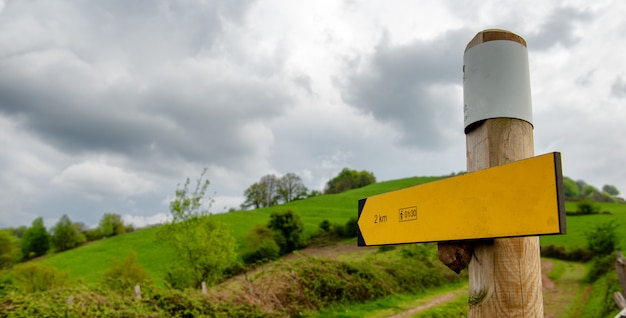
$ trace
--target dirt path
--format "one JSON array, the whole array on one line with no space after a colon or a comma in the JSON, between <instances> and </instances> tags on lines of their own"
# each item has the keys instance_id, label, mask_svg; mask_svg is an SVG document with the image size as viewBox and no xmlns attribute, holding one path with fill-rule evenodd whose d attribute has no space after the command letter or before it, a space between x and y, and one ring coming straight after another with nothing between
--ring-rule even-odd
<instances>
[{"instance_id":1,"label":"dirt path","mask_svg":"<svg viewBox=\"0 0 626 318\"><path fill-rule=\"evenodd\" d=\"M431 299L426 303L410 309L406 311L390 316L390 318L401 318L410 317L418 313L428 309L454 300L458 297L467 292L467 288L465 287L436 297Z\"/></svg>"},{"instance_id":2,"label":"dirt path","mask_svg":"<svg viewBox=\"0 0 626 318\"><path fill-rule=\"evenodd\" d=\"M562 271L556 281L552 281L549 277L551 273L556 268L553 260L542 259L542 275L544 306L544 317L549 318L572 317L578 317L579 313L586 301L591 291L591 285L586 288L581 287L580 281L586 272L583 264L571 262L561 262L559 271Z\"/></svg>"},{"instance_id":3,"label":"dirt path","mask_svg":"<svg viewBox=\"0 0 626 318\"><path fill-rule=\"evenodd\" d=\"M582 289L579 282L584 274L584 266L576 263L566 263L564 272L556 283L548 277L554 268L554 262L549 260L542 259L542 279L544 303L544 317L548 318L571 317L576 317L587 298L590 292L589 288ZM395 318L410 317L418 313L433 307L452 301L467 291L466 287L434 297L426 303L397 314L390 316Z\"/></svg>"}]
</instances>

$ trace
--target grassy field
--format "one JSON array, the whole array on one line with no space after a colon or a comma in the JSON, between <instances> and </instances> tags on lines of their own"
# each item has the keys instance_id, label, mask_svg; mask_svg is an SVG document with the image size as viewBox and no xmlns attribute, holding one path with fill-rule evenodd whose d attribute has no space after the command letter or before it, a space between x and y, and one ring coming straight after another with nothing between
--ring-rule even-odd
<instances>
[{"instance_id":1,"label":"grassy field","mask_svg":"<svg viewBox=\"0 0 626 318\"><path fill-rule=\"evenodd\" d=\"M37 260L43 263L49 264L59 269L68 271L71 280L85 283L92 286L100 282L102 275L114 259L123 260L132 250L137 253L138 261L148 270L158 283L162 284L165 270L175 256L168 247L156 241L157 228L148 228L131 233L90 243L79 248L56 254ZM333 223L345 224L350 218L356 217L358 200L362 198L441 179L437 177L417 177L377 183L363 188L334 195L325 195L270 208L213 215L216 219L229 225L235 237L242 246L246 234L255 226L267 224L271 212L275 210L292 210L299 214L305 226L305 234L309 236L318 230L319 223L326 219ZM541 237L541 245L553 244L571 248L585 245L585 232L590 230L596 225L613 220L622 225L626 225L626 204L601 204L601 210L611 213L585 216L571 216L567 218L568 233L564 235L545 236ZM567 211L576 211L576 203L567 202ZM626 247L626 236L620 237L621 247Z\"/></svg>"},{"instance_id":2,"label":"grassy field","mask_svg":"<svg viewBox=\"0 0 626 318\"><path fill-rule=\"evenodd\" d=\"M563 246L568 250L574 247L584 247L586 243L585 233L591 230L597 225L614 220L618 225L622 227L626 225L626 204L610 203L598 203L603 211L610 212L610 214L584 215L580 216L567 216L567 235L542 236L540 240L542 245L554 245ZM576 202L566 202L566 210L571 211L576 211ZM619 248L626 249L626 235L621 235Z\"/></svg>"},{"instance_id":3,"label":"grassy field","mask_svg":"<svg viewBox=\"0 0 626 318\"><path fill-rule=\"evenodd\" d=\"M101 279L102 275L114 259L123 260L132 251L137 252L137 260L148 270L158 283L162 283L165 270L175 256L168 247L156 241L157 228L150 228L90 243L78 248L49 256L37 261L52 265L58 269L68 271L71 280L78 281L91 285L97 284ZM213 215L216 219L229 225L234 236L242 246L246 235L254 226L267 224L272 211L289 209L299 214L305 226L305 235L309 236L315 232L323 220L328 220L332 223L345 224L349 219L357 216L357 201L362 198L440 179L439 177L416 177L378 183L362 188L349 191L339 194L322 196L291 202L284 205L248 211L242 211Z\"/></svg>"}]
</instances>

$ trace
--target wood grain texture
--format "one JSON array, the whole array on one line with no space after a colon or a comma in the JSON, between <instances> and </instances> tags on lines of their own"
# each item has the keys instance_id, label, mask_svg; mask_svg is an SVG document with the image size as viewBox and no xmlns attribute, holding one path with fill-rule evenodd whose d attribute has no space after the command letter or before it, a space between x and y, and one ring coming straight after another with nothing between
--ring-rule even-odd
<instances>
[{"instance_id":1,"label":"wood grain texture","mask_svg":"<svg viewBox=\"0 0 626 318\"><path fill-rule=\"evenodd\" d=\"M494 29L489 29L480 32L466 45L465 51L479 44L484 43L491 41L502 40L506 40L515 42L519 43L525 47L527 47L527 44L524 38L512 32L506 30Z\"/></svg>"},{"instance_id":2,"label":"wood grain texture","mask_svg":"<svg viewBox=\"0 0 626 318\"><path fill-rule=\"evenodd\" d=\"M468 317L543 317L543 301L539 241L538 237L528 237L486 240L475 242L473 255L469 265L469 306ZM506 118L488 119L466 135L468 172L480 170L504 164L534 156L533 134L532 127L529 123L522 120Z\"/></svg>"}]
</instances>

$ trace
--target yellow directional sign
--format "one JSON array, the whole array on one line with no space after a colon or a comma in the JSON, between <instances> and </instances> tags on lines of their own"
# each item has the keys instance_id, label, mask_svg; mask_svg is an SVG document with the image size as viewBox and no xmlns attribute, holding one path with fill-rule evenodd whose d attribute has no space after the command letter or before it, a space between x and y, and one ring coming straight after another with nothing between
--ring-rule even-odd
<instances>
[{"instance_id":1,"label":"yellow directional sign","mask_svg":"<svg viewBox=\"0 0 626 318\"><path fill-rule=\"evenodd\" d=\"M359 200L358 234L358 245L363 246L505 237L554 234L562 234L566 232L564 200L560 153L551 153L487 169L383 194Z\"/></svg>"}]
</instances>

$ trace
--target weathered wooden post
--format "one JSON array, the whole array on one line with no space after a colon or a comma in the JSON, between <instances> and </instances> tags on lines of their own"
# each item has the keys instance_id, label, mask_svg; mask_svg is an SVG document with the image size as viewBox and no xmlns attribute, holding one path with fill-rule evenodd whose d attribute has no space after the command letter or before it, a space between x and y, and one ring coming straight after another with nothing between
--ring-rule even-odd
<instances>
[{"instance_id":1,"label":"weathered wooden post","mask_svg":"<svg viewBox=\"0 0 626 318\"><path fill-rule=\"evenodd\" d=\"M466 47L464 57L464 107L468 173L532 157L534 153L531 96L526 41L520 36L506 30L486 30L477 34ZM537 236L474 241L471 248L466 247L457 248L457 253L465 257L472 257L469 266L469 317L543 317L543 303L539 240Z\"/></svg>"}]
</instances>

